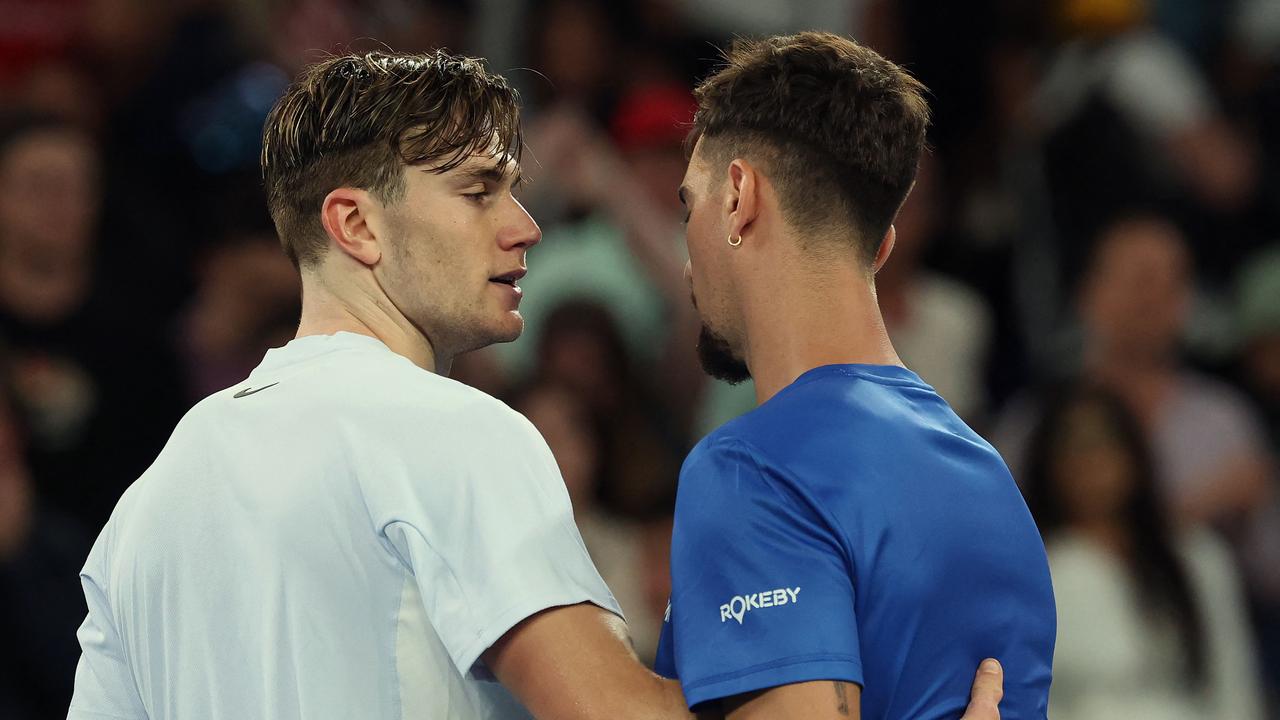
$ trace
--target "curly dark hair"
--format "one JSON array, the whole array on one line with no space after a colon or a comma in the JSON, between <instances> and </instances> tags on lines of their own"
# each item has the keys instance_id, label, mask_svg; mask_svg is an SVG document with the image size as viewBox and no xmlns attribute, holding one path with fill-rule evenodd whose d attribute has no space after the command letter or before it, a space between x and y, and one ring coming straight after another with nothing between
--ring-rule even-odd
<instances>
[{"instance_id":1,"label":"curly dark hair","mask_svg":"<svg viewBox=\"0 0 1280 720\"><path fill-rule=\"evenodd\" d=\"M805 32L793 35L735 42L725 54L725 65L698 86L695 92L699 107L690 140L702 140L702 153L722 165L739 156L759 159L777 188L788 221L803 232L814 234L826 231L847 237L850 224L864 257L870 262L914 181L930 116L923 85L903 69L866 47L841 36L822 32Z\"/></svg>"},{"instance_id":2,"label":"curly dark hair","mask_svg":"<svg viewBox=\"0 0 1280 720\"><path fill-rule=\"evenodd\" d=\"M368 190L383 203L399 199L405 190L403 168L407 165L428 165L435 172L445 172L461 164L474 153L492 151L499 157L509 155L518 162L522 145L517 92L500 76L486 71L481 60L436 51L424 54L362 53L331 58L307 67L277 102L265 122L261 163L268 204L285 252L298 268L317 264L327 245L319 214L324 197L335 188L346 186Z\"/></svg>"}]
</instances>

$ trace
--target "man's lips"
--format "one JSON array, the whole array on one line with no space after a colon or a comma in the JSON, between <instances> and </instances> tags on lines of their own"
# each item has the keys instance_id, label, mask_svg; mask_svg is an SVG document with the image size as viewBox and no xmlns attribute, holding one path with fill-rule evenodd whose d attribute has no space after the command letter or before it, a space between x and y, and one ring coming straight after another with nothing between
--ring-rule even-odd
<instances>
[{"instance_id":1,"label":"man's lips","mask_svg":"<svg viewBox=\"0 0 1280 720\"><path fill-rule=\"evenodd\" d=\"M489 281L514 287L516 287L517 282L527 274L527 268L519 268L490 278Z\"/></svg>"}]
</instances>

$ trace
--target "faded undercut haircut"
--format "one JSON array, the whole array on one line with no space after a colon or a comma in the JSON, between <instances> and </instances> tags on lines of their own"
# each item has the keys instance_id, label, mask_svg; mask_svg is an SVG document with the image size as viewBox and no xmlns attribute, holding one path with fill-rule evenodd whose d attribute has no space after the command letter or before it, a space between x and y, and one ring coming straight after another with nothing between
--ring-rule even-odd
<instances>
[{"instance_id":1,"label":"faded undercut haircut","mask_svg":"<svg viewBox=\"0 0 1280 720\"><path fill-rule=\"evenodd\" d=\"M874 260L881 241L914 182L930 116L923 85L902 68L852 40L820 31L756 40L737 40L724 55L724 66L698 86L694 94L699 104L690 141L702 140L702 154L720 167L738 156L759 161L775 186L787 221L804 235L853 237L868 263Z\"/></svg>"},{"instance_id":2,"label":"faded undercut haircut","mask_svg":"<svg viewBox=\"0 0 1280 720\"><path fill-rule=\"evenodd\" d=\"M404 166L425 166L440 174L457 167L478 152L518 160L522 146L517 92L501 76L487 72L480 60L436 51L424 54L364 53L334 57L307 67L282 95L266 119L262 144L261 165L269 210L286 254L298 269L317 265L328 243L320 218L321 205L329 192L340 187L364 188L383 204L400 200L405 190Z\"/></svg>"}]
</instances>

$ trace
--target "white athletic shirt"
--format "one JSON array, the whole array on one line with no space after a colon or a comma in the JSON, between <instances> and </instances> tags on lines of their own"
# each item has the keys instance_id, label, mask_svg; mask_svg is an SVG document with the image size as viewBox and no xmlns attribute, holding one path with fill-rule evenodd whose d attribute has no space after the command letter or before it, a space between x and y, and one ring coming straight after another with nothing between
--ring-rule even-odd
<instances>
[{"instance_id":1,"label":"white athletic shirt","mask_svg":"<svg viewBox=\"0 0 1280 720\"><path fill-rule=\"evenodd\" d=\"M78 634L82 649L69 718L283 720L528 717L526 712L486 672L478 656L514 625L542 609L587 601L622 615L583 547L557 466L543 439L524 417L479 391L423 370L371 337L340 333L303 337L269 353L245 382L204 399L183 418L154 464L125 493L90 553L81 575L89 612Z\"/></svg>"}]
</instances>

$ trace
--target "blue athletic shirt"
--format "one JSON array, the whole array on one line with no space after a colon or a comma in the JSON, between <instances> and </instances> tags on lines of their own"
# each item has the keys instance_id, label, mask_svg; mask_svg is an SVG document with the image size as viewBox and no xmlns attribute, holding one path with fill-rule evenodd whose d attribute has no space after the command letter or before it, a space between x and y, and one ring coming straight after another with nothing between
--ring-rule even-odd
<instances>
[{"instance_id":1,"label":"blue athletic shirt","mask_svg":"<svg viewBox=\"0 0 1280 720\"><path fill-rule=\"evenodd\" d=\"M958 718L964 711L977 665L985 656L1000 659L1006 671L1001 714L1005 720L1046 717L1057 616L1044 546L1023 500L1000 455L959 419L941 397L912 371L897 366L833 365L810 370L757 409L719 428L696 446L681 470L671 557L673 590L658 650L657 672L680 680L689 706L766 688L807 681L838 680L860 684L862 718Z\"/></svg>"}]
</instances>

